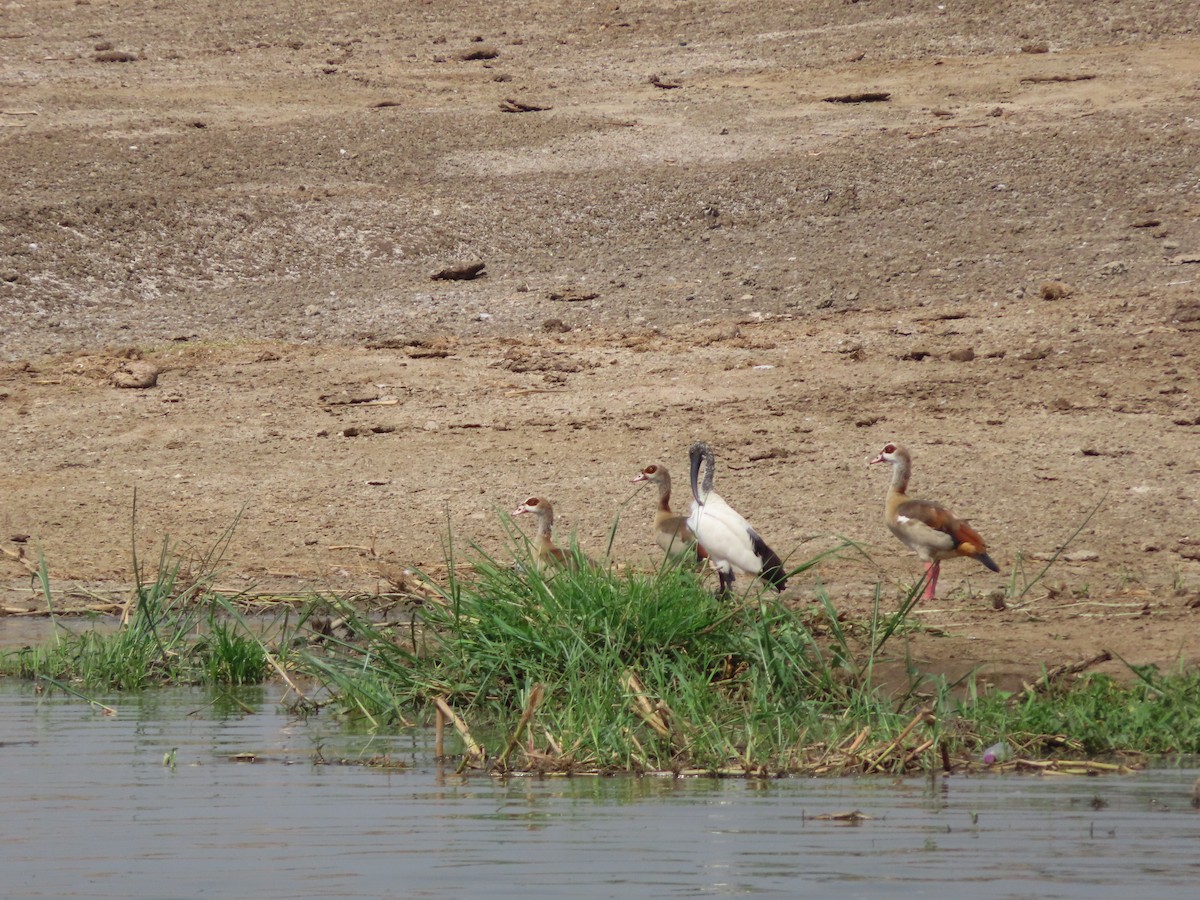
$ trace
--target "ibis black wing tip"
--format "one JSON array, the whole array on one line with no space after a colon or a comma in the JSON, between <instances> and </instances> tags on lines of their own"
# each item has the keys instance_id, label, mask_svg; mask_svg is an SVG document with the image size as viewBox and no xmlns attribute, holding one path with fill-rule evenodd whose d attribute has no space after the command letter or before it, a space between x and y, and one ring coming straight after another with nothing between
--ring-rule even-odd
<instances>
[{"instance_id":1,"label":"ibis black wing tip","mask_svg":"<svg viewBox=\"0 0 1200 900\"><path fill-rule=\"evenodd\" d=\"M756 555L762 562L760 577L778 591L784 590L787 584L787 575L780 558L765 542L757 533L751 530L750 537L752 546Z\"/></svg>"}]
</instances>

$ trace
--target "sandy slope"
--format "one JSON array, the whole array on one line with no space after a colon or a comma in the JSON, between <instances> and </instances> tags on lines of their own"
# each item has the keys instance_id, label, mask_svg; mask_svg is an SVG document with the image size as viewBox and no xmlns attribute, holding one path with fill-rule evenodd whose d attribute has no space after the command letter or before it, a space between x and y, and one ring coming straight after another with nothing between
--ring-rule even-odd
<instances>
[{"instance_id":1,"label":"sandy slope","mask_svg":"<svg viewBox=\"0 0 1200 900\"><path fill-rule=\"evenodd\" d=\"M0 482L0 537L33 535L61 579L111 583L128 578L133 489L143 552L167 533L199 553L242 512L225 579L234 585L377 587L381 565L437 565L446 530L495 550L503 538L496 516L532 492L553 498L566 531L598 555L617 516L616 561L645 561L652 500L627 481L651 460L683 473L687 443L704 436L719 452L718 486L780 552L800 559L848 536L871 556L828 563L819 573L840 605L865 610L879 576L889 604L920 569L880 524L885 474L864 465L887 439L905 440L916 455L913 492L950 503L986 535L1005 578L965 561L944 566L942 598L922 615L946 635L914 638L926 664L955 672L982 661L1001 677L1111 649L1138 663L1197 659L1200 582L1197 344L1200 314L1200 37L1184 3L1010 3L992 15L915 3L615 3L579 8L471 3L353 4L331 17L325 4L264 2L237 14L170 3L11 4L0 13L0 315L0 417L9 440ZM1099 506L1063 561L1020 607L996 612L988 595L1016 568L1029 576ZM117 389L109 377L134 356L163 369L155 388ZM8 608L23 608L30 593L19 565L2 561ZM441 268L486 261L485 278L431 281ZM828 103L824 97L887 92L883 103ZM798 579L787 596L809 603L814 581ZM504 113L506 99L548 109Z\"/></svg>"}]
</instances>

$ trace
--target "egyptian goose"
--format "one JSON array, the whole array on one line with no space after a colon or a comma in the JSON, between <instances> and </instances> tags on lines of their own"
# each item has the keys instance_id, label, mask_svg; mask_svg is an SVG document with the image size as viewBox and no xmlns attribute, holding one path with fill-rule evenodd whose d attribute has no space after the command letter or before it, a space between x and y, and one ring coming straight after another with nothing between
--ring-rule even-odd
<instances>
[{"instance_id":1,"label":"egyptian goose","mask_svg":"<svg viewBox=\"0 0 1200 900\"><path fill-rule=\"evenodd\" d=\"M743 517L728 505L712 488L715 465L713 454L707 443L697 442L690 447L690 474L693 502L687 524L719 574L719 597L728 596L735 579L735 570L761 577L778 592L786 587L787 577L780 559ZM706 466L703 482L698 481L702 463Z\"/></svg>"},{"instance_id":2,"label":"egyptian goose","mask_svg":"<svg viewBox=\"0 0 1200 900\"><path fill-rule=\"evenodd\" d=\"M674 514L670 507L670 500L672 483L668 470L662 465L654 464L646 467L633 479L633 483L650 482L658 487L658 508L655 515L654 528L655 540L664 550L669 558L696 560L701 561L708 556L697 542L695 536L687 523L687 517Z\"/></svg>"},{"instance_id":3,"label":"egyptian goose","mask_svg":"<svg viewBox=\"0 0 1200 900\"><path fill-rule=\"evenodd\" d=\"M942 559L965 556L975 559L994 572L1001 570L987 553L985 542L967 521L960 519L944 506L930 501L908 499L906 492L911 472L911 457L907 449L894 443L888 443L871 463L889 463L893 468L885 506L885 522L890 531L903 543L918 554L925 566L926 585L923 599L934 599Z\"/></svg>"},{"instance_id":4,"label":"egyptian goose","mask_svg":"<svg viewBox=\"0 0 1200 900\"><path fill-rule=\"evenodd\" d=\"M544 498L529 497L511 514L515 517L532 512L536 518L536 531L533 545L535 561L543 567L556 566L574 568L576 563L573 556L553 543L552 535L554 516L552 504Z\"/></svg>"}]
</instances>

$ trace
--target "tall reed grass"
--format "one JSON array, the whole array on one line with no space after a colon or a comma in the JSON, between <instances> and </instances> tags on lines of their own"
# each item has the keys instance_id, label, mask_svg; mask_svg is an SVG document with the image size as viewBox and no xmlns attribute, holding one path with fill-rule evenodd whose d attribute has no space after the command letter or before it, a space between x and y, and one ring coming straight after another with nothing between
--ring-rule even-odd
<instances>
[{"instance_id":1,"label":"tall reed grass","mask_svg":"<svg viewBox=\"0 0 1200 900\"><path fill-rule=\"evenodd\" d=\"M783 772L808 764L869 727L880 741L900 733L920 706L909 696L897 702L874 684L874 665L920 595L914 589L895 612L883 613L879 601L862 637L852 637L827 595L820 593L821 637L799 615L753 585L733 602L718 601L693 570L666 565L655 571L615 571L590 565L579 555L574 567L543 571L518 544L513 564L476 551L464 564L449 554L449 577L441 584L427 583L431 597L405 627L374 622L348 603L328 598L328 614L344 622L351 637L332 637L292 658L302 672L326 685L340 708L380 724L399 721L416 709L448 710L467 743L481 756L511 760L519 747L523 766L559 771ZM796 567L796 575L845 548L838 548Z\"/></svg>"},{"instance_id":2,"label":"tall reed grass","mask_svg":"<svg viewBox=\"0 0 1200 900\"><path fill-rule=\"evenodd\" d=\"M39 561L38 578L54 629L54 641L42 646L24 648L0 656L0 673L40 679L53 684L74 683L88 688L135 689L161 684L182 683L236 685L263 682L269 672L263 644L243 628L232 624L228 614L233 602L212 590L219 564L235 529L231 525L203 557L186 562L167 538L163 540L156 565L149 571L134 551L135 584L121 621L112 628L78 627L79 623L55 612L48 565L43 555Z\"/></svg>"},{"instance_id":3,"label":"tall reed grass","mask_svg":"<svg viewBox=\"0 0 1200 900\"><path fill-rule=\"evenodd\" d=\"M799 612L750 580L739 597L719 601L693 568L669 565L650 571L598 567L572 547L574 566L546 570L536 565L524 536L514 529L504 560L473 546L465 560L448 544L446 578L421 578L422 599L407 616L382 618L352 598L313 595L268 628L244 618L238 599L215 590L216 575L233 533L232 525L200 559L185 561L166 539L153 567L134 556L135 584L124 621L113 630L75 629L53 609L49 568L43 557L36 575L56 628L53 642L0 656L0 672L37 678L87 699L80 688L133 689L168 683L248 684L276 675L288 685L296 710L333 709L355 724L375 728L404 727L421 718L437 723L440 748L449 729L456 733L462 766L555 773L645 772L729 775L896 773L979 765L981 747L994 743L1036 757L1137 752L1200 753L1200 675L1184 669L1168 675L1130 666L1132 685L1099 675L1078 681L1050 676L1019 694L979 690L972 676L955 685L923 673L908 658L906 636L920 625L911 618L924 584L887 598L878 586L866 619L849 621L813 577L815 601ZM848 542L795 566L792 577L812 572L823 561L860 550ZM898 688L876 676L882 663L903 663L908 680Z\"/></svg>"}]
</instances>

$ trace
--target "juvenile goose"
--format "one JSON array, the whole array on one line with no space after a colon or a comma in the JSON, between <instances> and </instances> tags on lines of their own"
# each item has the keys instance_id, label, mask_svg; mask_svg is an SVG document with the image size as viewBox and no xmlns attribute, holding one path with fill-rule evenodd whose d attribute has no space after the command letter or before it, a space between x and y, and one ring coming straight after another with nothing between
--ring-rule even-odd
<instances>
[{"instance_id":1,"label":"juvenile goose","mask_svg":"<svg viewBox=\"0 0 1200 900\"><path fill-rule=\"evenodd\" d=\"M730 507L712 488L715 465L713 454L707 443L697 442L690 447L690 474L693 502L687 524L719 573L718 596L725 597L729 594L735 579L735 570L760 576L776 590L781 591L786 587L787 577L780 559L743 517ZM698 481L702 463L706 466L703 482Z\"/></svg>"},{"instance_id":2,"label":"juvenile goose","mask_svg":"<svg viewBox=\"0 0 1200 900\"><path fill-rule=\"evenodd\" d=\"M959 555L975 559L994 572L1001 570L987 553L984 539L964 520L960 519L944 506L930 501L908 499L906 492L911 472L911 457L907 449L894 443L888 443L871 463L889 463L893 468L885 506L885 524L900 541L917 553L925 564L926 584L923 599L934 599L940 568L940 561Z\"/></svg>"},{"instance_id":3,"label":"juvenile goose","mask_svg":"<svg viewBox=\"0 0 1200 900\"><path fill-rule=\"evenodd\" d=\"M574 568L576 563L573 555L554 545L552 535L554 516L552 504L544 498L530 497L514 510L511 516L516 517L532 512L536 518L536 529L533 547L535 559L542 567L555 566Z\"/></svg>"},{"instance_id":4,"label":"juvenile goose","mask_svg":"<svg viewBox=\"0 0 1200 900\"><path fill-rule=\"evenodd\" d=\"M654 464L646 467L633 479L633 483L649 482L657 486L659 496L654 525L654 534L656 542L661 546L670 558L680 558L686 555L688 559L703 560L708 556L697 542L695 536L687 523L687 517L674 514L670 506L671 489L672 485L670 475L665 466Z\"/></svg>"}]
</instances>

